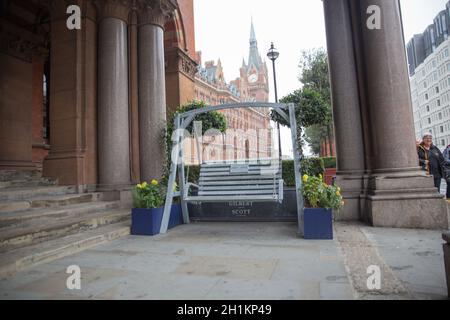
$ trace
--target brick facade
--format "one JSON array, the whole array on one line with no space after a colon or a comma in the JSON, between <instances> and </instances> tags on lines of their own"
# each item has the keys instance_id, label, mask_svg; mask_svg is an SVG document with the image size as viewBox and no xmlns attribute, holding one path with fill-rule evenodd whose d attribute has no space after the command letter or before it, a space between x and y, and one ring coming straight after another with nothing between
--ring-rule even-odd
<instances>
[{"instance_id":1,"label":"brick facade","mask_svg":"<svg viewBox=\"0 0 450 320\"><path fill-rule=\"evenodd\" d=\"M200 68L195 78L195 100L203 101L208 105L217 105L244 102L268 102L269 98L268 72L266 64L261 57L257 45L254 29L252 22L250 40L250 46L248 64L244 60L240 72L240 77L227 84L220 58L217 63L213 61L206 61L203 66L201 52L197 52L196 61ZM225 110L221 111L227 119L228 131L225 138L219 137L207 147L207 151L203 153L204 160L227 160L253 158L267 158L272 156L272 129L270 123L269 110L265 109L241 109ZM191 161L196 162L196 155L191 153Z\"/></svg>"}]
</instances>

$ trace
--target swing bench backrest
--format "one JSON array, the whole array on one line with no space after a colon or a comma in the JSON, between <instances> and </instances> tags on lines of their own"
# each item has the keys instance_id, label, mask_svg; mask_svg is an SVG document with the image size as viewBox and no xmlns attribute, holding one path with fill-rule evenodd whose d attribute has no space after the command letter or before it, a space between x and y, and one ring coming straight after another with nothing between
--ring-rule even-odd
<instances>
[{"instance_id":1,"label":"swing bench backrest","mask_svg":"<svg viewBox=\"0 0 450 320\"><path fill-rule=\"evenodd\" d=\"M185 189L184 200L190 202L218 202L241 201L282 202L283 198L283 180L281 176L281 168L278 160L268 159L257 160L221 162L207 162L202 165L200 170L199 185L189 183L187 188Z\"/></svg>"}]
</instances>

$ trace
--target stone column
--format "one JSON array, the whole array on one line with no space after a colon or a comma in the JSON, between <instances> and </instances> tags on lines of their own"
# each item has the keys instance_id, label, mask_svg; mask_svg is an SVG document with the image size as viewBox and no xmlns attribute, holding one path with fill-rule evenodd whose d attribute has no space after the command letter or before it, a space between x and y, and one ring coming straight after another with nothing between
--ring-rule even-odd
<instances>
[{"instance_id":1,"label":"stone column","mask_svg":"<svg viewBox=\"0 0 450 320\"><path fill-rule=\"evenodd\" d=\"M424 228L448 228L448 220L444 201L433 186L432 179L419 170L417 153L415 143L412 109L399 1L375 0L351 0L358 22L355 26L361 34L361 46L356 53L361 57L363 68L366 104L370 126L364 129L371 132L372 162L372 174L369 181L368 200L368 214L373 226ZM381 29L369 29L366 22L372 14L367 13L370 5L380 9Z\"/></svg>"},{"instance_id":2,"label":"stone column","mask_svg":"<svg viewBox=\"0 0 450 320\"><path fill-rule=\"evenodd\" d=\"M139 90L139 120L140 142L140 168L142 181L148 181L161 178L164 170L166 155L165 141L166 115L166 102L164 46L164 23L176 7L176 2L167 0L142 0L139 2L138 21L138 38Z\"/></svg>"},{"instance_id":3,"label":"stone column","mask_svg":"<svg viewBox=\"0 0 450 320\"><path fill-rule=\"evenodd\" d=\"M360 5L362 40L366 76L367 96L372 127L373 137L376 148L374 158L374 172L380 172L417 171L418 163L415 144L414 125L411 104L411 99L403 35L399 1L371 0L362 0ZM381 10L381 19L382 25L380 30L370 30L366 24L368 17L367 8L372 5L377 5ZM398 152L394 152L393 146L402 146Z\"/></svg>"},{"instance_id":4,"label":"stone column","mask_svg":"<svg viewBox=\"0 0 450 320\"><path fill-rule=\"evenodd\" d=\"M130 70L129 74L130 84L130 116L131 160L131 175L133 183L140 183L140 170L139 147L139 118L138 95L138 44L137 21L137 12L133 11L130 15L129 36L129 60Z\"/></svg>"},{"instance_id":5,"label":"stone column","mask_svg":"<svg viewBox=\"0 0 450 320\"><path fill-rule=\"evenodd\" d=\"M364 157L364 148L357 74L351 23L348 0L323 0L326 25L328 55L332 95L333 117L336 134L337 168L337 184L342 188L342 192L346 205L335 217L340 220L358 220L360 216L360 198L363 187L363 176L365 168Z\"/></svg>"},{"instance_id":6,"label":"stone column","mask_svg":"<svg viewBox=\"0 0 450 320\"><path fill-rule=\"evenodd\" d=\"M103 0L95 2L99 9L98 69L98 149L99 171L99 184L101 188L113 188L130 185L130 149L129 128L128 63L127 24L129 10L126 1Z\"/></svg>"}]
</instances>

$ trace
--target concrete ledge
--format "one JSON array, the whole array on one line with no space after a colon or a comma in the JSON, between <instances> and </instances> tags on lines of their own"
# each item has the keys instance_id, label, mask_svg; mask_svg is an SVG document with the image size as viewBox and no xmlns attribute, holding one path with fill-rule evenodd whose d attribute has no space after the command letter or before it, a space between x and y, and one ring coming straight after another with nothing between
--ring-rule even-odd
<instances>
[{"instance_id":1,"label":"concrete ledge","mask_svg":"<svg viewBox=\"0 0 450 320\"><path fill-rule=\"evenodd\" d=\"M448 230L449 224L446 205L446 201L440 198L410 199L392 198L394 199L384 199L375 201L370 197L367 202L367 208L371 224L375 227L411 228L438 230Z\"/></svg>"},{"instance_id":2,"label":"concrete ledge","mask_svg":"<svg viewBox=\"0 0 450 320\"><path fill-rule=\"evenodd\" d=\"M361 219L360 214L361 202L360 195L353 196L344 194L344 198L345 204L343 208L338 211L334 211L334 216L336 221L357 221Z\"/></svg>"},{"instance_id":3,"label":"concrete ledge","mask_svg":"<svg viewBox=\"0 0 450 320\"><path fill-rule=\"evenodd\" d=\"M100 200L103 201L120 201L120 207L123 208L131 208L133 203L132 192L131 188L127 190L104 191L100 192Z\"/></svg>"},{"instance_id":4,"label":"concrete ledge","mask_svg":"<svg viewBox=\"0 0 450 320\"><path fill-rule=\"evenodd\" d=\"M356 174L358 175L343 174L342 172L338 172L335 181L337 185L341 187L341 192L346 205L338 212L335 212L335 217L336 221L356 221L361 219L361 195L363 191L364 181L364 176Z\"/></svg>"},{"instance_id":5,"label":"concrete ledge","mask_svg":"<svg viewBox=\"0 0 450 320\"><path fill-rule=\"evenodd\" d=\"M409 228L440 230L448 230L449 226L449 218L447 212L447 205L443 195L439 194L435 188L432 177L424 175L418 171L414 172L405 171L405 173L400 173L371 176L369 180L368 191L366 198L366 209L368 220L374 227Z\"/></svg>"}]
</instances>

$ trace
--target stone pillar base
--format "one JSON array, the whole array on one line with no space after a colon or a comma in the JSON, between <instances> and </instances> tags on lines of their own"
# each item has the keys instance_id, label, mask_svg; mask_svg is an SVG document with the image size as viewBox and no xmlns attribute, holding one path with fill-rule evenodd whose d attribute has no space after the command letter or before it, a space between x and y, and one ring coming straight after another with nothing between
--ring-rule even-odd
<instances>
[{"instance_id":1,"label":"stone pillar base","mask_svg":"<svg viewBox=\"0 0 450 320\"><path fill-rule=\"evenodd\" d=\"M343 174L337 173L335 182L341 189L341 193L345 202L344 206L339 212L335 212L335 221L344 221L361 220L361 209L362 203L361 195L363 188L363 176L359 175Z\"/></svg>"},{"instance_id":2,"label":"stone pillar base","mask_svg":"<svg viewBox=\"0 0 450 320\"><path fill-rule=\"evenodd\" d=\"M366 197L366 207L369 223L376 227L410 228L425 229L433 229L437 230L448 229L449 225L447 213L446 203L442 195L439 194L434 186L433 178L425 175L410 173L397 174L378 176L372 176L369 181L369 186L368 193Z\"/></svg>"},{"instance_id":3,"label":"stone pillar base","mask_svg":"<svg viewBox=\"0 0 450 320\"><path fill-rule=\"evenodd\" d=\"M58 179L58 183L61 185L84 185L83 168L84 170L84 156L80 155L76 155L72 153L67 154L52 154L44 160L43 167L43 176L50 178Z\"/></svg>"},{"instance_id":4,"label":"stone pillar base","mask_svg":"<svg viewBox=\"0 0 450 320\"><path fill-rule=\"evenodd\" d=\"M134 186L130 183L123 183L121 184L117 184L111 185L101 184L97 185L96 190L96 191L101 192L107 192L124 191L133 189Z\"/></svg>"},{"instance_id":5,"label":"stone pillar base","mask_svg":"<svg viewBox=\"0 0 450 320\"><path fill-rule=\"evenodd\" d=\"M126 209L134 207L133 206L133 199L131 187L128 188L130 189L116 190L109 190L111 191L99 190L97 188L97 191L101 191L100 200L103 201L120 201L120 208Z\"/></svg>"}]
</instances>

